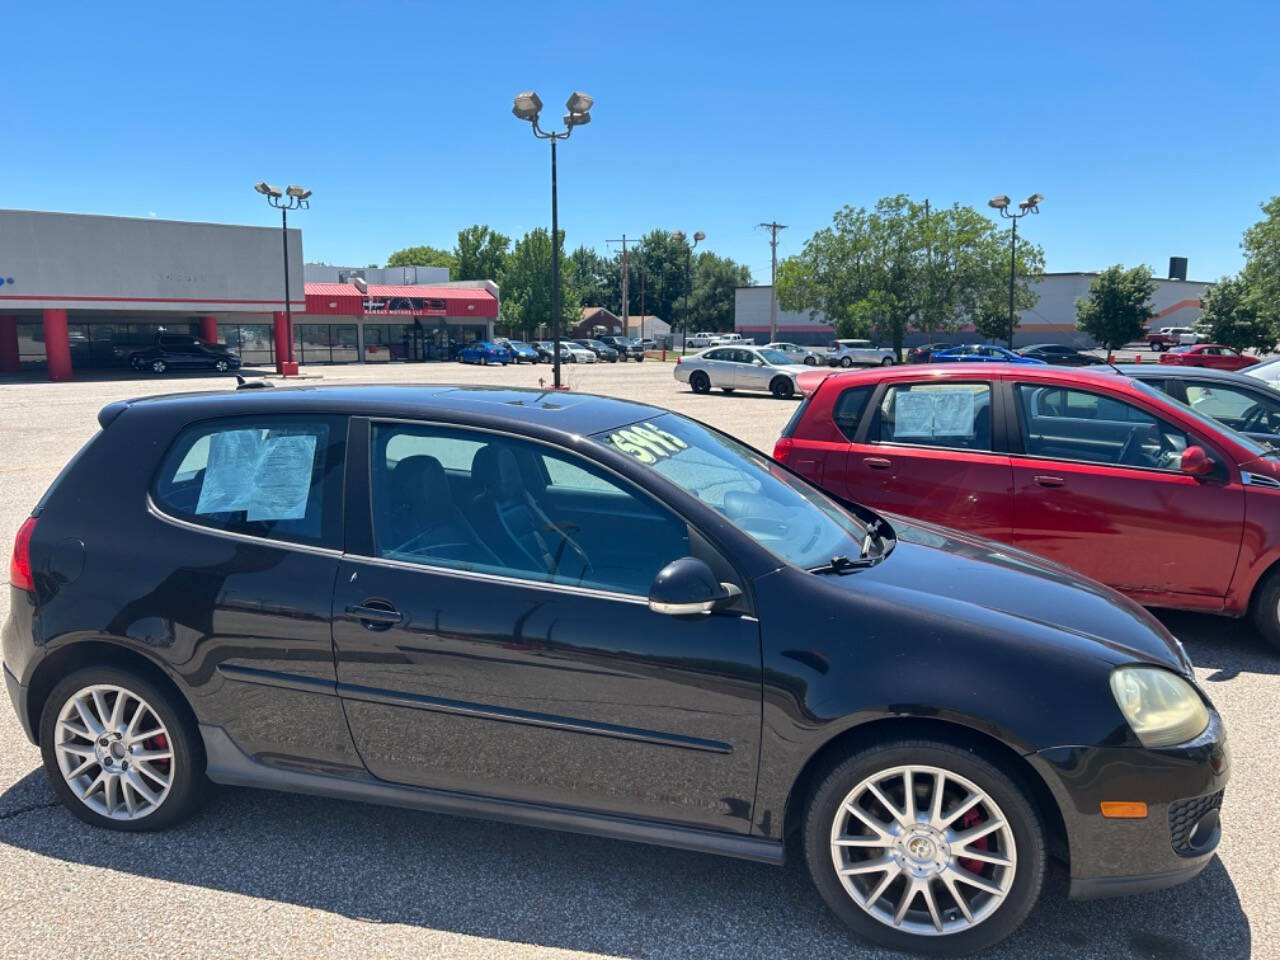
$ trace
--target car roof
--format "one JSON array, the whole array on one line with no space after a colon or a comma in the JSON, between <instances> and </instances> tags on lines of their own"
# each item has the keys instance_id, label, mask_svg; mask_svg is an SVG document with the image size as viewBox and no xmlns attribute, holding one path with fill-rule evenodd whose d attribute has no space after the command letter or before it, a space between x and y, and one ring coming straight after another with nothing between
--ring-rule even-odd
<instances>
[{"instance_id":1,"label":"car roof","mask_svg":"<svg viewBox=\"0 0 1280 960\"><path fill-rule=\"evenodd\" d=\"M812 391L814 380L830 381L845 386L877 383L881 381L901 382L939 380L1004 379L1015 378L1021 381L1059 384L1064 386L1099 387L1129 391L1139 390L1128 376L1119 375L1109 366L1091 368L990 362L965 363L902 365L845 371L814 370L808 376L800 374L802 392Z\"/></svg>"},{"instance_id":2,"label":"car roof","mask_svg":"<svg viewBox=\"0 0 1280 960\"><path fill-rule=\"evenodd\" d=\"M1249 377L1240 372L1223 370L1209 367L1193 366L1185 366L1173 364L1121 364L1115 368L1127 376L1142 378L1157 376L1166 379L1196 379L1240 383L1251 386L1265 388L1266 384L1254 377Z\"/></svg>"},{"instance_id":3,"label":"car roof","mask_svg":"<svg viewBox=\"0 0 1280 960\"><path fill-rule=\"evenodd\" d=\"M589 435L669 412L646 404L579 392L462 385L421 385L391 384L281 387L270 389L213 391L145 397L120 402L141 412L180 414L190 420L239 415L276 415L306 413L331 413L382 418L435 419L460 423L487 421L513 422L575 436Z\"/></svg>"}]
</instances>

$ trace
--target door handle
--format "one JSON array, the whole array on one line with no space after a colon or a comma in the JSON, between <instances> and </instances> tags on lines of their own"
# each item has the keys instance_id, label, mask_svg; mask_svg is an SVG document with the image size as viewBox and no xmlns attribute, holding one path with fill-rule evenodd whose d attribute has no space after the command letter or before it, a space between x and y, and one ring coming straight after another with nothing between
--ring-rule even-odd
<instances>
[{"instance_id":1,"label":"door handle","mask_svg":"<svg viewBox=\"0 0 1280 960\"><path fill-rule=\"evenodd\" d=\"M1037 475L1033 478L1035 483L1043 487L1055 488L1065 486L1065 482L1063 478L1049 475Z\"/></svg>"},{"instance_id":2,"label":"door handle","mask_svg":"<svg viewBox=\"0 0 1280 960\"><path fill-rule=\"evenodd\" d=\"M891 460L881 457L866 457L863 461L865 465L871 469L880 470L889 469L892 464Z\"/></svg>"},{"instance_id":3,"label":"door handle","mask_svg":"<svg viewBox=\"0 0 1280 960\"><path fill-rule=\"evenodd\" d=\"M370 606L358 604L346 605L346 613L359 619L366 628L374 630L387 628L400 624L403 620L403 615L398 611L388 606Z\"/></svg>"}]
</instances>

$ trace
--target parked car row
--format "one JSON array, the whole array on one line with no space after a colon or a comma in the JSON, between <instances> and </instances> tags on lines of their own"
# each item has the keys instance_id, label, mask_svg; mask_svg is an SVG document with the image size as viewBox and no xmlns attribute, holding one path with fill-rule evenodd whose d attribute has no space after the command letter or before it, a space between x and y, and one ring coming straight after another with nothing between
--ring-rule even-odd
<instances>
[{"instance_id":1,"label":"parked car row","mask_svg":"<svg viewBox=\"0 0 1280 960\"><path fill-rule=\"evenodd\" d=\"M112 402L99 413L100 430L49 488L15 538L2 646L7 692L61 802L89 825L128 831L164 829L192 814L216 782L386 803L782 863L795 836L820 896L856 932L888 949L959 955L986 949L1016 929L1038 900L1049 855L1068 855L1071 896L1141 892L1190 879L1214 857L1230 764L1222 722L1175 638L1106 582L1141 601L1239 613L1249 608L1274 637L1280 467L1262 448L1125 376L1037 365L977 364L831 372L793 363L780 350L717 346L676 366L692 375L717 365L810 391L774 452L787 468L715 429L650 406L604 397L506 389L403 386L246 390Z\"/></svg>"}]
</instances>

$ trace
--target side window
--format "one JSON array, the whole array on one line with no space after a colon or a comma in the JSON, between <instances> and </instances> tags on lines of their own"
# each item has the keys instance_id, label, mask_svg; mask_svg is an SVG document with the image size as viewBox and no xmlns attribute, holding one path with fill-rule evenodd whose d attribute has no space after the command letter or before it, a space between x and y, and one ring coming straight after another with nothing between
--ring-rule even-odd
<instances>
[{"instance_id":1,"label":"side window","mask_svg":"<svg viewBox=\"0 0 1280 960\"><path fill-rule=\"evenodd\" d=\"M1273 400L1252 394L1229 385L1210 382L1188 382L1185 387L1188 404L1199 413L1225 423L1235 429L1257 432L1276 432L1280 427L1280 398Z\"/></svg>"},{"instance_id":2,"label":"side window","mask_svg":"<svg viewBox=\"0 0 1280 960\"><path fill-rule=\"evenodd\" d=\"M1024 451L1032 456L1173 471L1178 471L1182 452L1193 442L1183 431L1124 401L1082 390L1049 389L1026 384L1016 386Z\"/></svg>"},{"instance_id":3,"label":"side window","mask_svg":"<svg viewBox=\"0 0 1280 960\"><path fill-rule=\"evenodd\" d=\"M161 511L212 529L335 548L340 546L342 471L345 431L344 417L300 417L237 418L194 425L183 432L169 450L152 485L153 498Z\"/></svg>"},{"instance_id":4,"label":"side window","mask_svg":"<svg viewBox=\"0 0 1280 960\"><path fill-rule=\"evenodd\" d=\"M843 435L852 442L855 438L859 423L872 392L872 387L848 388L841 393L833 408L833 418L836 425Z\"/></svg>"},{"instance_id":5,"label":"side window","mask_svg":"<svg viewBox=\"0 0 1280 960\"><path fill-rule=\"evenodd\" d=\"M946 382L895 385L886 391L877 413L877 419L869 435L872 442L892 442L918 445L981 450L992 450L991 387L986 383L962 383Z\"/></svg>"},{"instance_id":6,"label":"side window","mask_svg":"<svg viewBox=\"0 0 1280 960\"><path fill-rule=\"evenodd\" d=\"M651 498L588 461L542 444L460 429L399 424L373 424L371 484L375 553L381 557L411 563L593 588L644 596L660 568L689 552L687 525Z\"/></svg>"},{"instance_id":7,"label":"side window","mask_svg":"<svg viewBox=\"0 0 1280 960\"><path fill-rule=\"evenodd\" d=\"M718 349L709 352L704 355L707 360L724 361L730 359L730 355L731 351Z\"/></svg>"}]
</instances>

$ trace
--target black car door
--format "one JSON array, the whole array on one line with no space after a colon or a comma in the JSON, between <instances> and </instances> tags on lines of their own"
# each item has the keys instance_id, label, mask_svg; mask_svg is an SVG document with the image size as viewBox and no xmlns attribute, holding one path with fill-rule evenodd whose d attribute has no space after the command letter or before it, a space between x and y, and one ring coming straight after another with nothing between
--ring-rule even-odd
<instances>
[{"instance_id":1,"label":"black car door","mask_svg":"<svg viewBox=\"0 0 1280 960\"><path fill-rule=\"evenodd\" d=\"M656 572L670 561L708 548L675 513L623 479L564 450L506 434L431 425L374 421L367 435L370 465L349 472L348 546L338 573L333 614L338 687L359 752L372 774L393 782L743 832L749 827L759 745L761 674L758 624L748 610L691 618L652 612L645 596Z\"/></svg>"}]
</instances>

